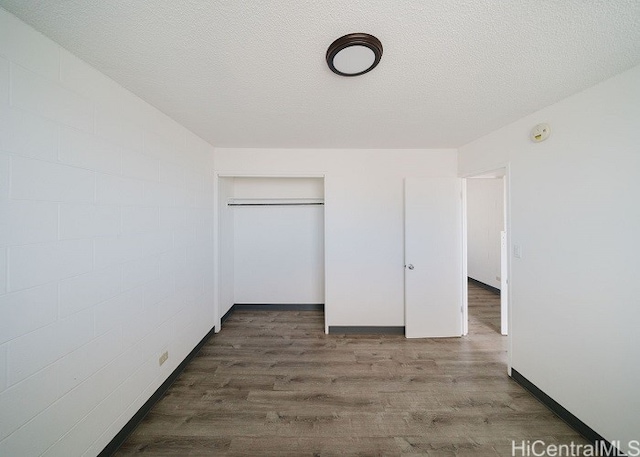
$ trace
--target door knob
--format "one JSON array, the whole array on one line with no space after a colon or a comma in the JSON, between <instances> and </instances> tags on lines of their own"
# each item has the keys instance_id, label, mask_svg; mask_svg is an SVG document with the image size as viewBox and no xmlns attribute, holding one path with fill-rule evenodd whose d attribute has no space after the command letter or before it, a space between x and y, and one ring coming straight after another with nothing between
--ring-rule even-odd
<instances>
[{"instance_id":1,"label":"door knob","mask_svg":"<svg viewBox=\"0 0 640 457\"><path fill-rule=\"evenodd\" d=\"M414 265L413 264L410 264L406 267L410 270L413 270L414 269Z\"/></svg>"}]
</instances>

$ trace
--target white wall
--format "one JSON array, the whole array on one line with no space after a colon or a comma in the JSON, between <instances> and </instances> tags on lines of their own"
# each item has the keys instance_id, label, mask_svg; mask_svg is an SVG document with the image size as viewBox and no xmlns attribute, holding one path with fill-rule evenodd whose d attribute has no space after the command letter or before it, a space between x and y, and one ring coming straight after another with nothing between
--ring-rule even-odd
<instances>
[{"instance_id":1,"label":"white wall","mask_svg":"<svg viewBox=\"0 0 640 457\"><path fill-rule=\"evenodd\" d=\"M487 285L500 289L501 265L501 236L500 232L504 230L504 217L503 206L504 195L502 178L476 178L467 180L467 222L468 276Z\"/></svg>"},{"instance_id":2,"label":"white wall","mask_svg":"<svg viewBox=\"0 0 640 457\"><path fill-rule=\"evenodd\" d=\"M191 133L0 8L0 252L0 456L39 455L97 455L215 323L212 301L212 166L212 148ZM169 360L160 368L157 357L168 349Z\"/></svg>"},{"instance_id":3,"label":"white wall","mask_svg":"<svg viewBox=\"0 0 640 457\"><path fill-rule=\"evenodd\" d=\"M237 177L233 178L233 197L249 199L253 198L274 199L322 199L324 196L324 183L322 178L305 177L301 178L293 177L280 178L270 177Z\"/></svg>"},{"instance_id":4,"label":"white wall","mask_svg":"<svg viewBox=\"0 0 640 457\"><path fill-rule=\"evenodd\" d=\"M456 176L456 150L313 150L215 149L216 171L223 174L287 175L325 175L325 215L326 285L325 308L329 325L384 326L404 326L404 254L403 181L404 177Z\"/></svg>"},{"instance_id":5,"label":"white wall","mask_svg":"<svg viewBox=\"0 0 640 457\"><path fill-rule=\"evenodd\" d=\"M218 242L217 257L219 264L225 267L220 269L220 273L218 277L217 297L219 309L219 317L222 318L231 308L235 302L234 292L235 282L234 274L235 270L234 242L234 216L233 209L227 205L229 199L233 196L235 179L230 177L227 177L218 179L217 186L217 214Z\"/></svg>"},{"instance_id":6,"label":"white wall","mask_svg":"<svg viewBox=\"0 0 640 457\"><path fill-rule=\"evenodd\" d=\"M232 208L234 223L234 302L242 304L324 304L324 206L237 206ZM322 178L234 178L234 198L259 199L273 199L270 203L276 203L281 199L322 199L324 195Z\"/></svg>"},{"instance_id":7,"label":"white wall","mask_svg":"<svg viewBox=\"0 0 640 457\"><path fill-rule=\"evenodd\" d=\"M324 304L324 251L323 234L324 230L323 211L322 206L266 206L262 207L234 207L235 290L234 301L241 304Z\"/></svg>"},{"instance_id":8,"label":"white wall","mask_svg":"<svg viewBox=\"0 0 640 457\"><path fill-rule=\"evenodd\" d=\"M609 440L622 439L624 450L628 440L637 439L640 428L640 396L637 389L640 384L640 346L638 336L640 317L640 263L637 256L640 251L640 206L637 201L640 191L640 65L613 78L520 120L461 148L459 169L461 175L495 168L510 162L511 243L522 247L522 258L511 257L511 302L512 366L584 422ZM553 133L546 142L535 144L528 140L529 130L538 122L549 122Z\"/></svg>"}]
</instances>

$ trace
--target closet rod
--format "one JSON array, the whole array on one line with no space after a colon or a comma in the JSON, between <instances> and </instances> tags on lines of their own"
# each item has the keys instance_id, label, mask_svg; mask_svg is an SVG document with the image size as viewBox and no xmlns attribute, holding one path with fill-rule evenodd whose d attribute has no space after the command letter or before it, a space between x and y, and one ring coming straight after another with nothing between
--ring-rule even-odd
<instances>
[{"instance_id":1,"label":"closet rod","mask_svg":"<svg viewBox=\"0 0 640 457\"><path fill-rule=\"evenodd\" d=\"M306 203L228 203L228 206L322 206L325 204L321 202L310 202Z\"/></svg>"}]
</instances>

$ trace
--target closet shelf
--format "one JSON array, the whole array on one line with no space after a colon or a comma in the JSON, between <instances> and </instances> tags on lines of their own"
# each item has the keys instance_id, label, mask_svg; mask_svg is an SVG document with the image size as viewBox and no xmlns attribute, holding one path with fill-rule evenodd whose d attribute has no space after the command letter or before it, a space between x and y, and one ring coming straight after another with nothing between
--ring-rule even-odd
<instances>
[{"instance_id":1,"label":"closet shelf","mask_svg":"<svg viewBox=\"0 0 640 457\"><path fill-rule=\"evenodd\" d=\"M229 198L226 205L234 207L247 206L320 206L324 205L324 199L320 198L245 198Z\"/></svg>"}]
</instances>

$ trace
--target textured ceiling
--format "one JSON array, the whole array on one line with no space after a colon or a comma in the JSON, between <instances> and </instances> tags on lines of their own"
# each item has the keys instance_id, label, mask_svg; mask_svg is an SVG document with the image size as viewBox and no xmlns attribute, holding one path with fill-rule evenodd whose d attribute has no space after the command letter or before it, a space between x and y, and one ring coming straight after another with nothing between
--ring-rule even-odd
<instances>
[{"instance_id":1,"label":"textured ceiling","mask_svg":"<svg viewBox=\"0 0 640 457\"><path fill-rule=\"evenodd\" d=\"M237 0L147 0L0 0L2 6L213 144L220 147L393 148L457 147L534 111L640 63L640 0L528 0L510 1L480 0L299 0L295 1ZM360 77L346 78L332 74L324 61L326 49L335 39L350 32L368 32L378 37L385 47L382 61L374 71Z\"/></svg>"}]
</instances>

